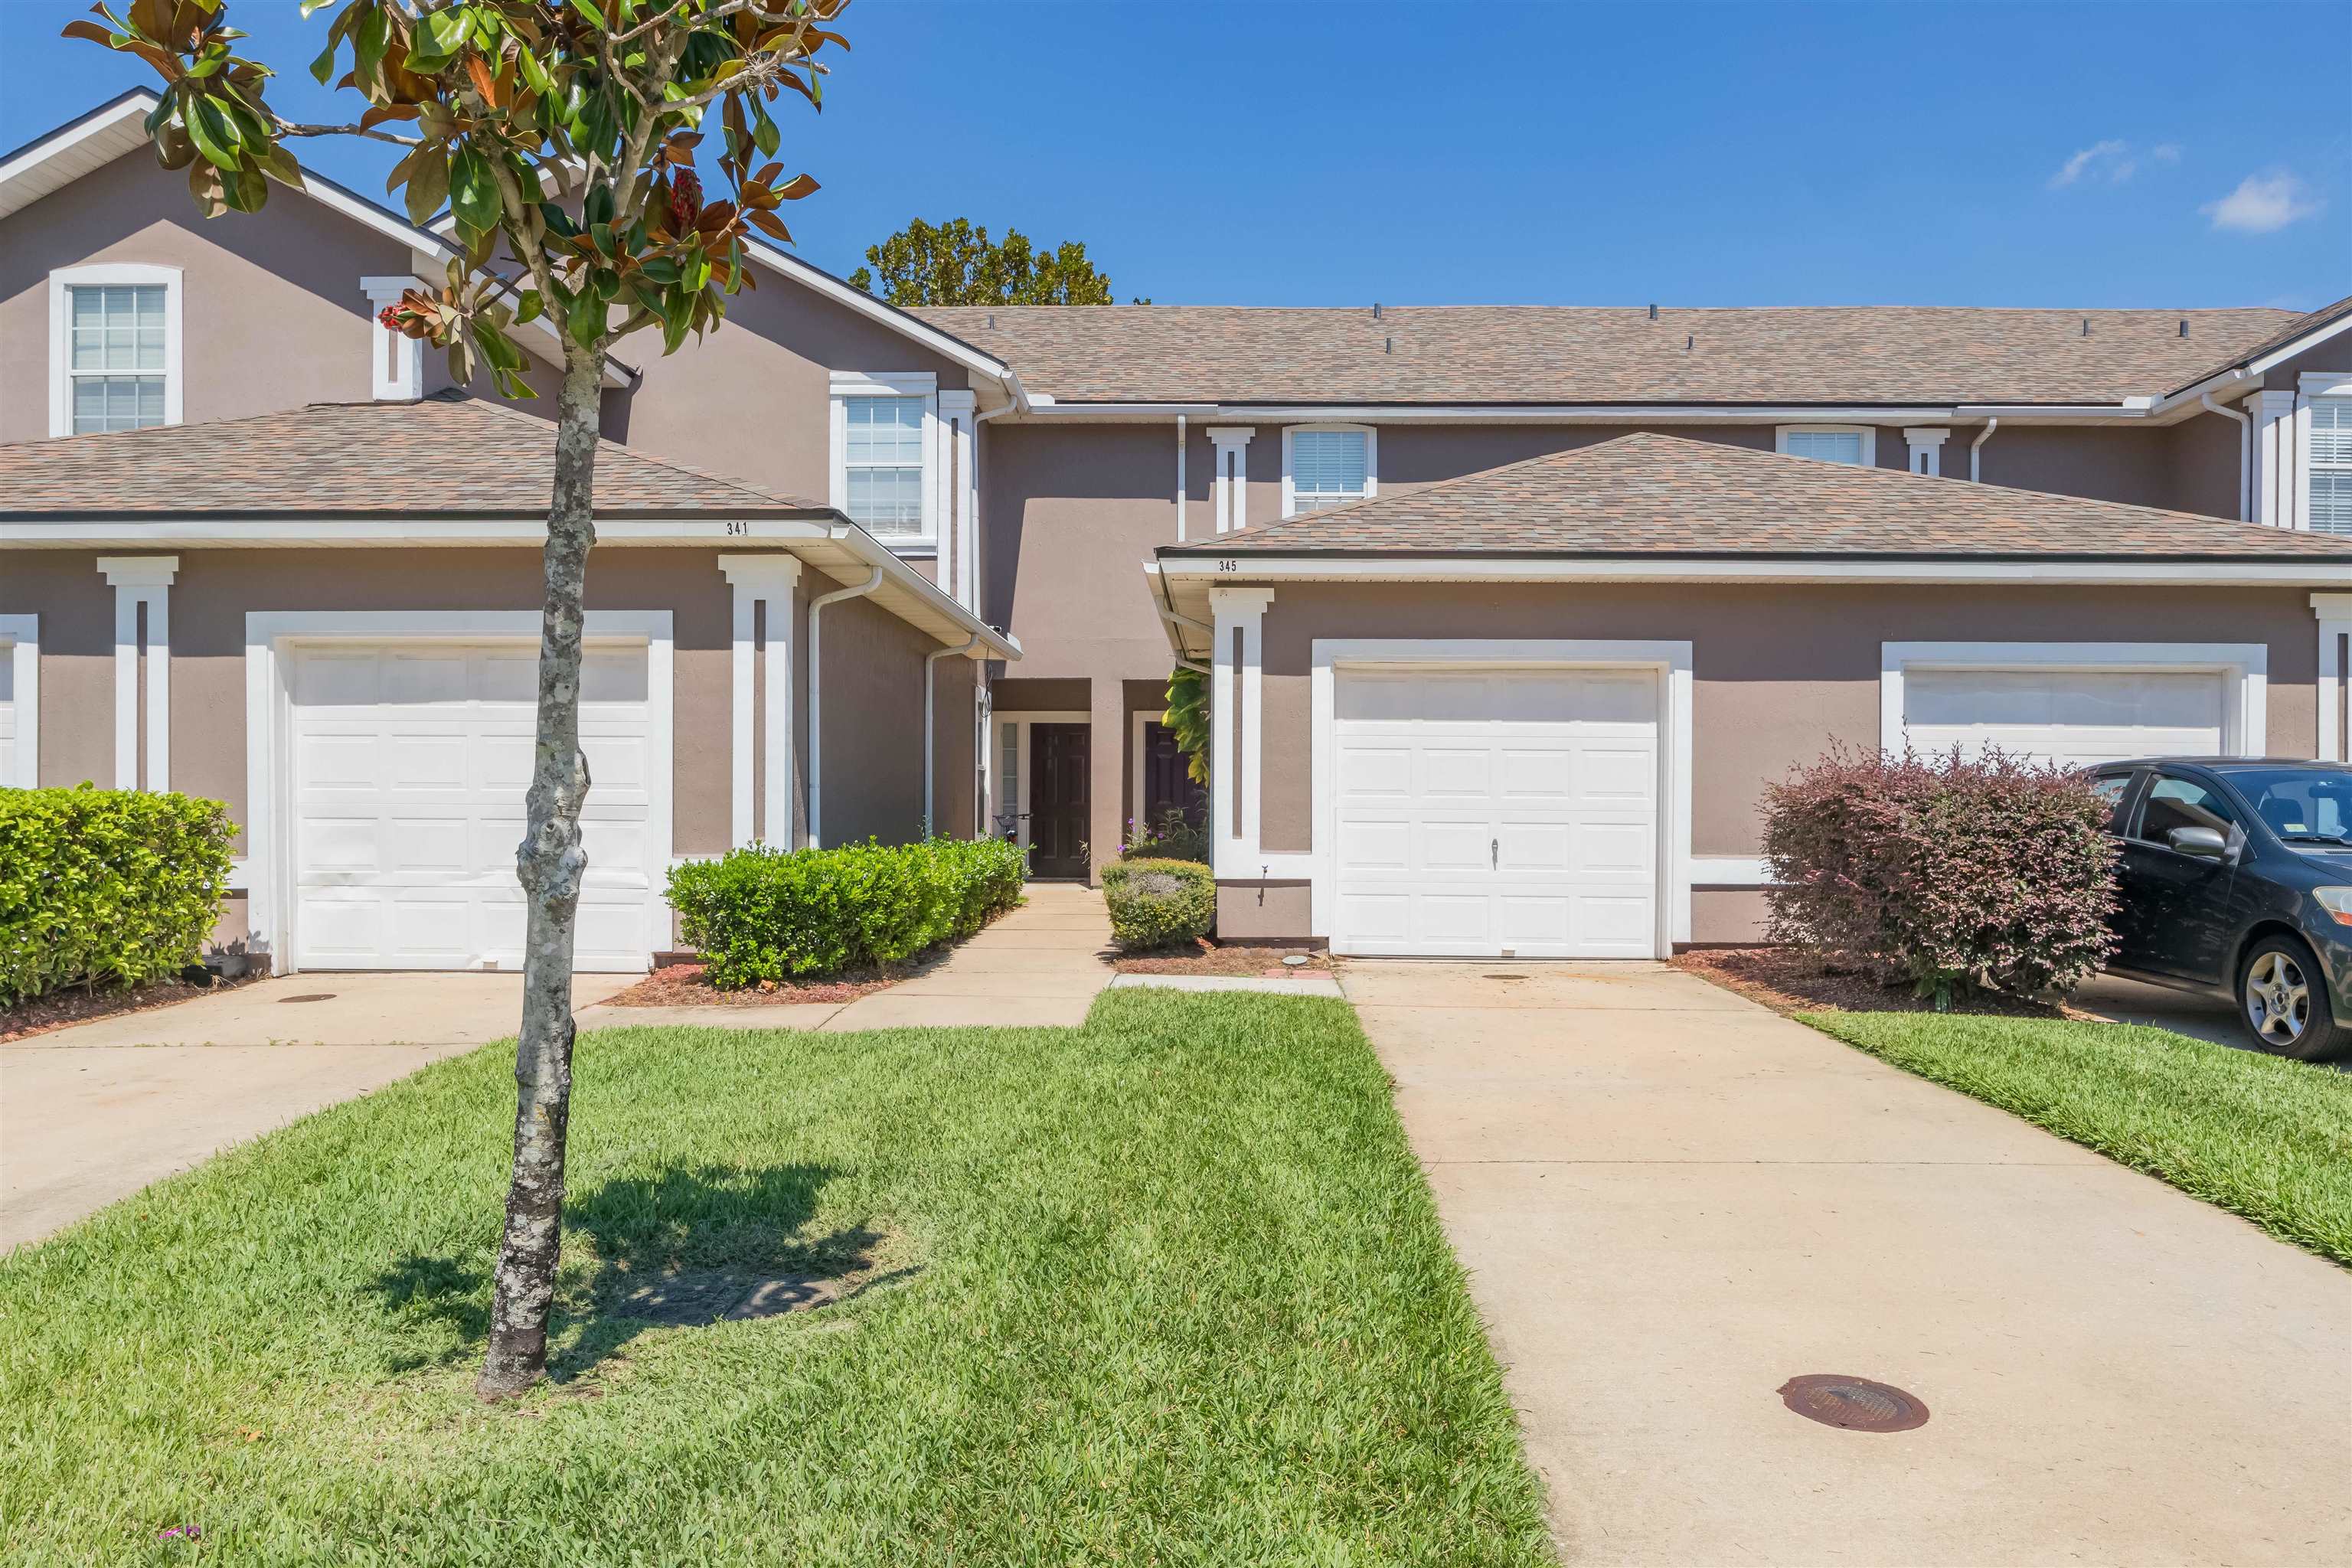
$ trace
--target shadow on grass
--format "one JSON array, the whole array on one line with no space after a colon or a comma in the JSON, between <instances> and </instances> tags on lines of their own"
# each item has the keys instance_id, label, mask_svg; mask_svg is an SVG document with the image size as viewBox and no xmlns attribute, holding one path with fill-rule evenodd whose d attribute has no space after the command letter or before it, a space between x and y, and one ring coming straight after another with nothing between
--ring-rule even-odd
<instances>
[{"instance_id":1,"label":"shadow on grass","mask_svg":"<svg viewBox=\"0 0 2352 1568\"><path fill-rule=\"evenodd\" d=\"M611 1181L567 1201L564 1215L566 1266L551 1326L550 1375L558 1383L589 1370L649 1329L713 1323L764 1282L763 1300L797 1308L826 1304L915 1273L914 1268L872 1273L884 1234L859 1224L814 1237L805 1234L822 1188L836 1173L827 1166L789 1165L750 1170L719 1166L671 1169L656 1177ZM453 1334L454 1343L395 1363L396 1373L454 1363L480 1354L489 1317L489 1261L482 1258L410 1254L379 1274L366 1288L388 1315L436 1323ZM573 1265L584 1257L590 1265L584 1279Z\"/></svg>"}]
</instances>

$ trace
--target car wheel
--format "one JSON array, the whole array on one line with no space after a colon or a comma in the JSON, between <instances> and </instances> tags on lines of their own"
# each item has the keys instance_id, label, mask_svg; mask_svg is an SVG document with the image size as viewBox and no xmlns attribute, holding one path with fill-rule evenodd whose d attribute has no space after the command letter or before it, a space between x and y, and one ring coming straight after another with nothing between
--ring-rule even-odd
<instances>
[{"instance_id":1,"label":"car wheel","mask_svg":"<svg viewBox=\"0 0 2352 1568\"><path fill-rule=\"evenodd\" d=\"M2258 1049L2306 1061L2324 1061L2343 1054L2348 1041L2334 1017L2324 972L2306 944L2293 937L2273 936L2255 943L2241 967L2237 990L2241 1021Z\"/></svg>"}]
</instances>

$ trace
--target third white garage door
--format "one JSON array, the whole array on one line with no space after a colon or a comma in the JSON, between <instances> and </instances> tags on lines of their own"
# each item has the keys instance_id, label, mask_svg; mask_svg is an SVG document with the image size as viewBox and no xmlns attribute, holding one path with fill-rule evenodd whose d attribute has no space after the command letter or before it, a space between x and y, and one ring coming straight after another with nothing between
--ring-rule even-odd
<instances>
[{"instance_id":1,"label":"third white garage door","mask_svg":"<svg viewBox=\"0 0 2352 1568\"><path fill-rule=\"evenodd\" d=\"M2224 751L2225 677L2216 670L1967 669L1914 668L1906 671L1902 696L1904 737L1922 754L1948 751L1956 745L1971 753L1990 746L2026 758L2074 767L2152 755L2216 755Z\"/></svg>"},{"instance_id":2,"label":"third white garage door","mask_svg":"<svg viewBox=\"0 0 2352 1568\"><path fill-rule=\"evenodd\" d=\"M1658 952L1658 676L1649 669L1365 669L1337 672L1332 942L1336 951L1360 954L1522 957L1652 957Z\"/></svg>"},{"instance_id":3,"label":"third white garage door","mask_svg":"<svg viewBox=\"0 0 2352 1568\"><path fill-rule=\"evenodd\" d=\"M536 643L464 644L421 641L394 645L326 644L297 651L288 674L292 710L294 949L299 968L482 969L520 967L525 912L514 867L533 757L537 653ZM643 971L656 942L648 916L656 874L648 857L649 755L646 649L642 646L590 647L583 660L581 742L593 775L582 831L590 864L578 910L576 967L590 971Z\"/></svg>"}]
</instances>

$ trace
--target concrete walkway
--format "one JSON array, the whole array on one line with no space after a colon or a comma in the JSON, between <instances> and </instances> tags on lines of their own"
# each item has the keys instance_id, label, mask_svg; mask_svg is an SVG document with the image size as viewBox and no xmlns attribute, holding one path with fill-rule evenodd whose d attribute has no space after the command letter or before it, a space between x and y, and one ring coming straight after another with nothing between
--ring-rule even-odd
<instances>
[{"instance_id":1,"label":"concrete walkway","mask_svg":"<svg viewBox=\"0 0 2352 1568\"><path fill-rule=\"evenodd\" d=\"M1079 883L1030 883L1025 902L948 953L916 977L847 1004L810 1004L761 1006L592 1007L580 1016L583 1029L678 1025L747 1029L862 1030L909 1026L1076 1026L1083 1022L1094 997L1110 983L1108 921L1101 893Z\"/></svg>"},{"instance_id":2,"label":"concrete walkway","mask_svg":"<svg viewBox=\"0 0 2352 1568\"><path fill-rule=\"evenodd\" d=\"M1664 966L1358 963L1340 980L1398 1086L1398 1104L1480 1307L1550 1496L1563 1559L1573 1563L2334 1563L2352 1561L2352 1276L2172 1189ZM1784 1409L1775 1390L1807 1372L1864 1375L1912 1391L1933 1414L1916 1431L1874 1436L1815 1426Z\"/></svg>"},{"instance_id":3,"label":"concrete walkway","mask_svg":"<svg viewBox=\"0 0 2352 1568\"><path fill-rule=\"evenodd\" d=\"M103 1019L0 1046L0 1250L48 1234L144 1185L310 1112L392 1082L427 1063L516 1033L520 1013L520 977L513 974L311 973L266 980L171 1006ZM574 984L575 1006L598 999L629 984L630 976L582 976Z\"/></svg>"}]
</instances>

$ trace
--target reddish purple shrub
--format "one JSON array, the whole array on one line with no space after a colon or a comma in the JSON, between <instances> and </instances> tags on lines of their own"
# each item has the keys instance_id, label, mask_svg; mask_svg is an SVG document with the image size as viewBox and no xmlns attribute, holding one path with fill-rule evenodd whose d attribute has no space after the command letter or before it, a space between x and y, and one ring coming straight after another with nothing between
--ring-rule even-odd
<instances>
[{"instance_id":1,"label":"reddish purple shrub","mask_svg":"<svg viewBox=\"0 0 2352 1568\"><path fill-rule=\"evenodd\" d=\"M2098 970L2113 946L2105 919L2115 905L2115 846L2103 831L2111 807L2078 775L2000 754L1875 755L1837 748L1765 792L1763 847L1778 885L1768 891L1770 938L1822 951L1894 982L1908 980L1921 995L1990 989L2025 998L2068 991Z\"/></svg>"}]
</instances>

